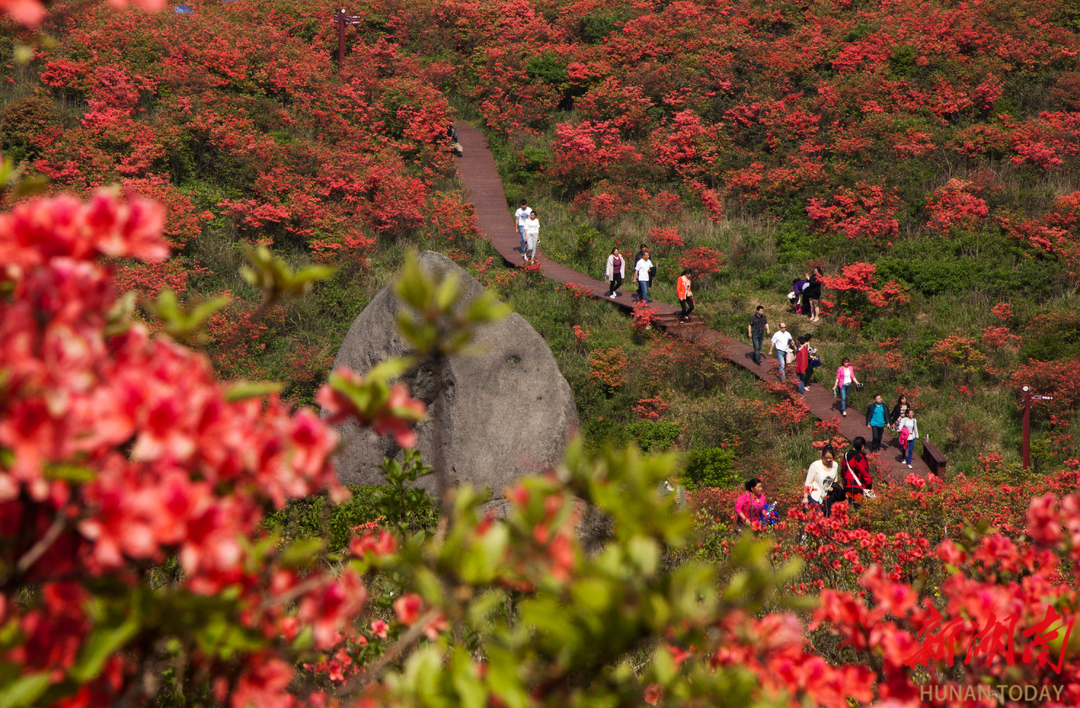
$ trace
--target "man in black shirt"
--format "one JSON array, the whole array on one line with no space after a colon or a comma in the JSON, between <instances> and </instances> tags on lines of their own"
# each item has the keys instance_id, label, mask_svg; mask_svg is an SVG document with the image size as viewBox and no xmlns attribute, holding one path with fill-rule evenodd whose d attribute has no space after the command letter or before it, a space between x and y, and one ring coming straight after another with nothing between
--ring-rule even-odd
<instances>
[{"instance_id":1,"label":"man in black shirt","mask_svg":"<svg viewBox=\"0 0 1080 708\"><path fill-rule=\"evenodd\" d=\"M770 329L764 311L764 307L759 305L756 309L755 314L751 315L748 327L748 336L751 338L753 346L753 357L756 364L760 365L761 361L761 351L765 337L770 334Z\"/></svg>"}]
</instances>

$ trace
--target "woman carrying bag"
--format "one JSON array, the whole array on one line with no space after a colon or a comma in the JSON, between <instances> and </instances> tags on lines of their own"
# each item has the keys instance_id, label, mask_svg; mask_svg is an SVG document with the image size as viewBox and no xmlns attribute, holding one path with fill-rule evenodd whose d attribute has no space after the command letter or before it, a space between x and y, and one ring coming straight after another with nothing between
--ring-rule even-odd
<instances>
[{"instance_id":1,"label":"woman carrying bag","mask_svg":"<svg viewBox=\"0 0 1080 708\"><path fill-rule=\"evenodd\" d=\"M622 257L618 248L613 248L611 255L608 258L606 263L605 276L610 284L609 292L607 293L608 297L613 298L617 297L617 290L622 284L625 277L626 263L626 259Z\"/></svg>"},{"instance_id":2,"label":"woman carrying bag","mask_svg":"<svg viewBox=\"0 0 1080 708\"><path fill-rule=\"evenodd\" d=\"M737 529L751 525L756 521L760 523L763 519L763 513L766 502L763 485L759 478L752 478L744 483L744 492L737 497L735 504L735 520Z\"/></svg>"},{"instance_id":3,"label":"woman carrying bag","mask_svg":"<svg viewBox=\"0 0 1080 708\"><path fill-rule=\"evenodd\" d=\"M839 390L842 416L846 416L846 404L852 383L859 387L863 386L855 376L854 369L851 364L850 358L843 358L841 366L837 370L836 379L833 388L834 398Z\"/></svg>"},{"instance_id":4,"label":"woman carrying bag","mask_svg":"<svg viewBox=\"0 0 1080 708\"><path fill-rule=\"evenodd\" d=\"M908 468L912 469L912 460L915 441L919 436L917 421L911 408L907 407L904 411L900 420L897 425L898 435L898 441L901 447L902 451L906 453L906 463Z\"/></svg>"},{"instance_id":5,"label":"woman carrying bag","mask_svg":"<svg viewBox=\"0 0 1080 708\"><path fill-rule=\"evenodd\" d=\"M804 507L812 504L821 509L825 516L830 516L830 505L828 501L828 495L833 489L834 484L838 484L839 467L835 460L835 451L831 445L825 445L821 452L821 459L815 461L809 466L806 478L804 482L804 493L802 501Z\"/></svg>"}]
</instances>

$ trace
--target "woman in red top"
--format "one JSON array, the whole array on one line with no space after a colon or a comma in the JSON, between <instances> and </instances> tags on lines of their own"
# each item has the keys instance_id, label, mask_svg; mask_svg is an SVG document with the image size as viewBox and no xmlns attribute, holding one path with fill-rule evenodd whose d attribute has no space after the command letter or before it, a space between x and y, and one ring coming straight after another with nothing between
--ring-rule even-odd
<instances>
[{"instance_id":1,"label":"woman in red top","mask_svg":"<svg viewBox=\"0 0 1080 708\"><path fill-rule=\"evenodd\" d=\"M689 321L689 316L695 308L695 304L693 298L691 290L691 272L687 269L682 272L677 282L677 295L682 311L680 319L684 322Z\"/></svg>"},{"instance_id":2,"label":"woman in red top","mask_svg":"<svg viewBox=\"0 0 1080 708\"><path fill-rule=\"evenodd\" d=\"M809 384L809 379L811 371L810 360L810 347L808 343L811 339L811 335L806 335L798 338L799 347L796 353L796 369L798 389L799 393L804 393L805 389Z\"/></svg>"},{"instance_id":3,"label":"woman in red top","mask_svg":"<svg viewBox=\"0 0 1080 708\"><path fill-rule=\"evenodd\" d=\"M843 483L849 505L853 509L857 508L863 497L872 498L872 492L873 484L870 472L869 462L864 452L865 440L862 436L856 436L852 442L852 448L841 457L841 470ZM867 494L868 490L871 494Z\"/></svg>"}]
</instances>

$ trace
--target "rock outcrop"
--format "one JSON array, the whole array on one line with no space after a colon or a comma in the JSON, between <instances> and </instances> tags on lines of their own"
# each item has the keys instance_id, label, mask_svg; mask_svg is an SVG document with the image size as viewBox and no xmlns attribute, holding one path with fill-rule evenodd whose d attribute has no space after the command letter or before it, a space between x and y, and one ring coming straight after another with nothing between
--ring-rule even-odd
<instances>
[{"instance_id":1,"label":"rock outcrop","mask_svg":"<svg viewBox=\"0 0 1080 708\"><path fill-rule=\"evenodd\" d=\"M559 462L569 435L579 426L572 393L544 339L518 314L513 313L501 321L481 327L473 341L480 353L451 358L444 370L443 393L445 404L444 455L452 480L490 488L496 496L519 476L543 470ZM363 374L385 358L408 354L408 345L394 326L401 305L388 286L380 291L352 324L335 358L334 369L345 366ZM391 436L380 437L351 423L339 427L343 442L336 459L338 476L344 484L378 484L383 479L377 466L382 459L400 453ZM427 272L457 273L464 294L463 303L469 303L483 291L481 284L444 255L426 251L420 254L419 262ZM403 377L413 395L431 406L437 391L430 366L421 366ZM426 463L432 463L433 427L430 419L418 425L418 446ZM435 491L434 475L420 481L429 492Z\"/></svg>"}]
</instances>

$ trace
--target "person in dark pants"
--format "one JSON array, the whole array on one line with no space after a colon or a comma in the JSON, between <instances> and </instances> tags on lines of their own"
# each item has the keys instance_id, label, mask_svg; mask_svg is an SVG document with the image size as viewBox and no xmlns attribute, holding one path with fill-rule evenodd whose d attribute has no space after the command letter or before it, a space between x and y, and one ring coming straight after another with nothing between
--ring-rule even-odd
<instances>
[{"instance_id":1,"label":"person in dark pants","mask_svg":"<svg viewBox=\"0 0 1080 708\"><path fill-rule=\"evenodd\" d=\"M691 289L691 271L687 269L682 272L677 282L676 293L682 310L680 320L688 323L690 314L694 311L695 305Z\"/></svg>"},{"instance_id":2,"label":"person in dark pants","mask_svg":"<svg viewBox=\"0 0 1080 708\"><path fill-rule=\"evenodd\" d=\"M618 248L613 248L611 255L608 257L605 270L605 275L610 284L609 292L607 293L608 297L613 298L617 297L617 292L625 277L626 265L626 261L621 254Z\"/></svg>"},{"instance_id":3,"label":"person in dark pants","mask_svg":"<svg viewBox=\"0 0 1080 708\"><path fill-rule=\"evenodd\" d=\"M809 380L812 373L810 362L810 357L811 353L809 343L811 339L811 335L805 335L798 338L798 348L796 352L796 371L799 393L804 393L807 386L809 386Z\"/></svg>"},{"instance_id":4,"label":"person in dark pants","mask_svg":"<svg viewBox=\"0 0 1080 708\"><path fill-rule=\"evenodd\" d=\"M761 351L765 337L770 334L770 329L764 311L764 307L759 305L756 309L755 313L751 315L748 326L748 337L752 340L753 350L753 357L755 364L761 365Z\"/></svg>"},{"instance_id":5,"label":"person in dark pants","mask_svg":"<svg viewBox=\"0 0 1080 708\"><path fill-rule=\"evenodd\" d=\"M857 436L852 442L852 449L846 452L841 458L841 473L848 503L852 510L857 509L867 490L872 490L873 486L869 468L869 462L863 451L865 444L865 439L861 436Z\"/></svg>"},{"instance_id":6,"label":"person in dark pants","mask_svg":"<svg viewBox=\"0 0 1080 708\"><path fill-rule=\"evenodd\" d=\"M820 311L819 304L821 295L823 271L820 267L816 267L811 275L809 279L809 283L802 292L803 306L803 314L809 314L813 323L820 321Z\"/></svg>"},{"instance_id":7,"label":"person in dark pants","mask_svg":"<svg viewBox=\"0 0 1080 708\"><path fill-rule=\"evenodd\" d=\"M866 416L866 422L867 426L872 432L871 453L878 451L880 449L884 428L890 425L890 419L888 410L883 401L882 396L878 393L868 408Z\"/></svg>"}]
</instances>

